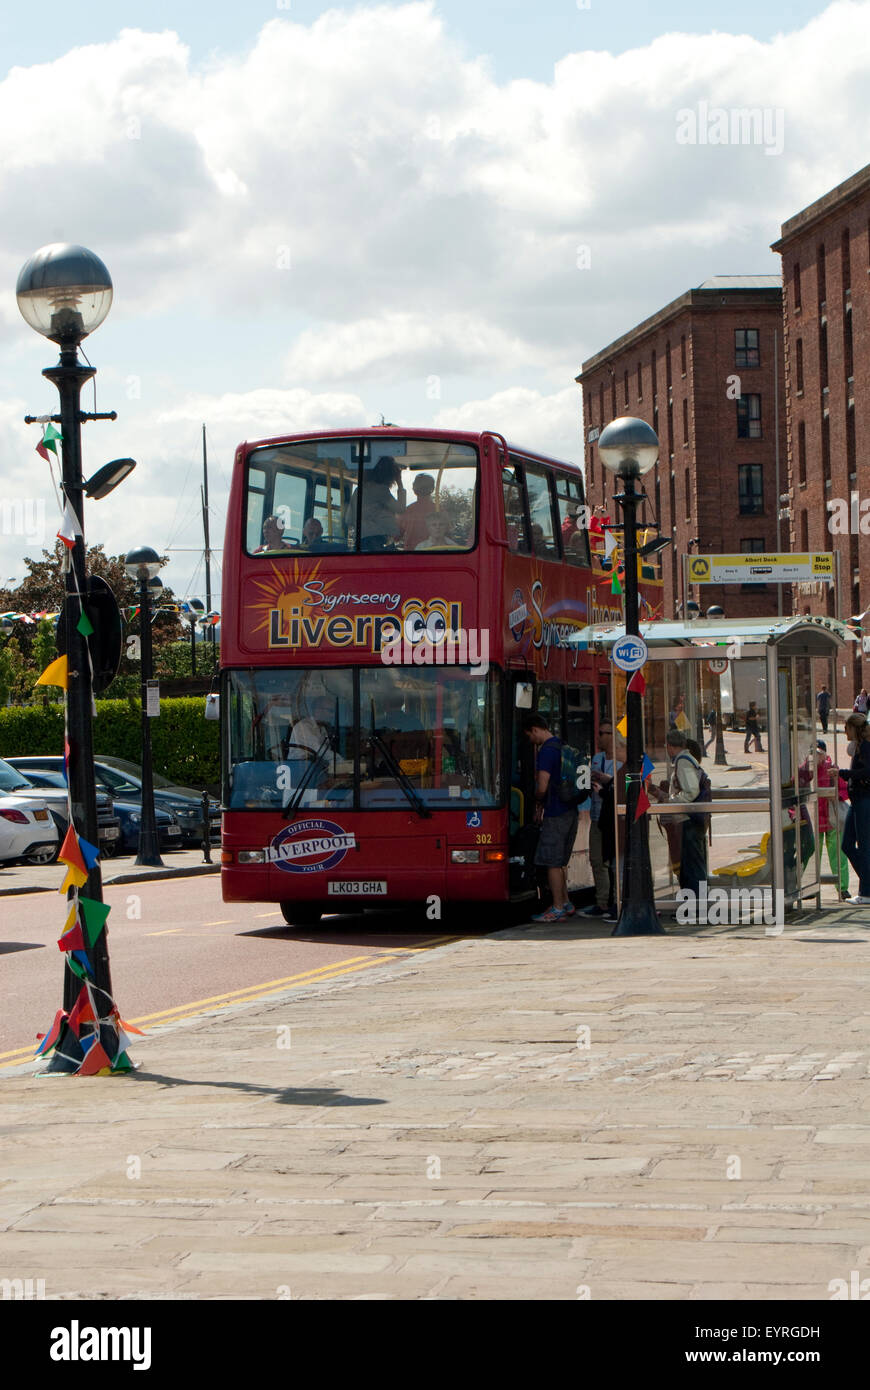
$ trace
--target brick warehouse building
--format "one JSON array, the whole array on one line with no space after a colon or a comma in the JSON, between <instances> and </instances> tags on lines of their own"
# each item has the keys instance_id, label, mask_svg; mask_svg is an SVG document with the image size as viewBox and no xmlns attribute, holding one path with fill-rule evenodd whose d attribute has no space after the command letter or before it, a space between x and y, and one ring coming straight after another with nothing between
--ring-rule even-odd
<instances>
[{"instance_id":1,"label":"brick warehouse building","mask_svg":"<svg viewBox=\"0 0 870 1390\"><path fill-rule=\"evenodd\" d=\"M640 514L643 521L655 514L663 533L674 541L661 555L665 619L681 611L683 554L776 551L779 495L787 486L781 282L776 275L714 277L684 294L583 363L578 380L583 392L587 494L592 504L605 504L614 521L621 510L611 501L618 485L598 458L597 439L603 427L621 414L642 417L656 430L661 446L659 463L643 481L652 506ZM705 609L718 603L731 618L777 613L777 587L764 585L697 586L688 593ZM788 522L781 521L781 549L788 549ZM782 592L786 613L791 609L790 589Z\"/></svg>"},{"instance_id":2,"label":"brick warehouse building","mask_svg":"<svg viewBox=\"0 0 870 1390\"><path fill-rule=\"evenodd\" d=\"M783 306L787 397L786 415L792 549L833 550L839 555L839 592L826 585L795 585L795 612L825 613L846 619L870 606L870 546L864 537L870 533L870 499L862 519L860 503L870 497L870 164L781 225L781 237L771 248L782 255L784 296ZM844 661L838 661L838 703L850 705L855 691L870 680L870 658L856 650L853 669L844 671ZM838 535L829 528L829 502L848 516L848 532ZM852 525L852 494L857 494L855 510L863 536Z\"/></svg>"}]
</instances>

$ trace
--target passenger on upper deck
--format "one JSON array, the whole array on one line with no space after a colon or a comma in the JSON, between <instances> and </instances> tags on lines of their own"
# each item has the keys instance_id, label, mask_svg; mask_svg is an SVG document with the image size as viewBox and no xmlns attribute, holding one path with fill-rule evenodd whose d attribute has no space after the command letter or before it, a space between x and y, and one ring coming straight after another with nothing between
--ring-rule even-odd
<instances>
[{"instance_id":1,"label":"passenger on upper deck","mask_svg":"<svg viewBox=\"0 0 870 1390\"><path fill-rule=\"evenodd\" d=\"M327 548L323 540L323 524L316 518L310 517L303 525L300 547L312 552L320 552Z\"/></svg>"},{"instance_id":2,"label":"passenger on upper deck","mask_svg":"<svg viewBox=\"0 0 870 1390\"><path fill-rule=\"evenodd\" d=\"M252 552L258 554L273 551L282 551L290 548L283 539L284 529L284 523L280 518L274 515L269 515L263 523L263 543Z\"/></svg>"},{"instance_id":3,"label":"passenger on upper deck","mask_svg":"<svg viewBox=\"0 0 870 1390\"><path fill-rule=\"evenodd\" d=\"M375 551L394 546L400 532L399 519L406 509L406 494L401 482L401 467L391 455L380 456L375 466L363 478L360 548L365 551ZM352 495L345 512L345 525L349 531L357 526L358 489ZM393 486L398 489L396 498L392 494Z\"/></svg>"},{"instance_id":4,"label":"passenger on upper deck","mask_svg":"<svg viewBox=\"0 0 870 1390\"><path fill-rule=\"evenodd\" d=\"M401 518L399 524L401 537L405 550L415 550L427 537L427 520L436 509L432 495L435 489L435 480L430 474L422 473L415 478L412 486L417 500L408 506Z\"/></svg>"},{"instance_id":5,"label":"passenger on upper deck","mask_svg":"<svg viewBox=\"0 0 870 1390\"><path fill-rule=\"evenodd\" d=\"M450 519L446 513L432 510L427 519L427 538L415 546L416 551L426 550L461 549L462 547L449 536Z\"/></svg>"}]
</instances>

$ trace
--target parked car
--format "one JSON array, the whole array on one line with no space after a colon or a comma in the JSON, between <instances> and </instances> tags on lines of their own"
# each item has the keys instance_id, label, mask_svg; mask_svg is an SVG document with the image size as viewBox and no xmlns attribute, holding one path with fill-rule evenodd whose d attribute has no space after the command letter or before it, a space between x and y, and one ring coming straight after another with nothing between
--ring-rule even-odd
<instances>
[{"instance_id":1,"label":"parked car","mask_svg":"<svg viewBox=\"0 0 870 1390\"><path fill-rule=\"evenodd\" d=\"M43 775L52 777L48 783L39 771L35 770L32 776L7 761L0 759L0 794L29 797L35 794L42 804L47 806L56 825L59 837L57 848L61 846L69 825L69 808L66 782L62 771ZM111 798L104 792L97 795L98 844L102 855L112 855L120 839L121 823L113 808Z\"/></svg>"},{"instance_id":2,"label":"parked car","mask_svg":"<svg viewBox=\"0 0 870 1390\"><path fill-rule=\"evenodd\" d=\"M22 860L31 864L46 864L54 861L58 849L58 829L47 806L37 796L27 797L20 794L0 795L0 867L17 860Z\"/></svg>"},{"instance_id":3,"label":"parked car","mask_svg":"<svg viewBox=\"0 0 870 1390\"><path fill-rule=\"evenodd\" d=\"M141 800L128 801L123 799L108 803L114 807L113 823L116 828L111 844L101 845L104 856L116 853L134 853L138 852L139 829L141 817ZM179 849L182 843L182 833L180 823L169 813L155 809L160 850ZM66 783L62 772L27 768L27 779L42 793L44 789L59 788L65 792ZM98 815L100 801L110 801L104 793L98 793Z\"/></svg>"},{"instance_id":4,"label":"parked car","mask_svg":"<svg viewBox=\"0 0 870 1390\"><path fill-rule=\"evenodd\" d=\"M163 810L176 818L181 827L183 843L199 846L202 838L201 821L202 817L201 794L194 789L173 784L158 774L153 774L155 808ZM130 803L138 802L141 807L141 769L138 765L117 757L97 755L93 761L99 788L109 794L117 806L119 800ZM30 769L56 770L62 767L62 758L38 755L30 755L8 760L27 776ZM219 843L221 823L220 803L214 798L209 798L210 840Z\"/></svg>"}]
</instances>

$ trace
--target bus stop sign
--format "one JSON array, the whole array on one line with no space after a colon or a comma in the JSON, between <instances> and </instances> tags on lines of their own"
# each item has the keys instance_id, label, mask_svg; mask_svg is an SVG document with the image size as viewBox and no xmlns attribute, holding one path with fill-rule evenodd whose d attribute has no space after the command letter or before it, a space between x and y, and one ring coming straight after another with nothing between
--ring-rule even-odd
<instances>
[{"instance_id":1,"label":"bus stop sign","mask_svg":"<svg viewBox=\"0 0 870 1390\"><path fill-rule=\"evenodd\" d=\"M626 635L613 645L611 654L614 664L620 669L627 672L632 672L640 669L648 661L648 646L642 637L634 635Z\"/></svg>"}]
</instances>

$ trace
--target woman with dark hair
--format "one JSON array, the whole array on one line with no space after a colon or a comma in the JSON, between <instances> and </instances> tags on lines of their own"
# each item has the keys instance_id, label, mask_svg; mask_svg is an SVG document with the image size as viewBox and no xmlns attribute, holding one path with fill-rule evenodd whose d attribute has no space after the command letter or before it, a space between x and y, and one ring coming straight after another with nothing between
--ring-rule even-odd
<instances>
[{"instance_id":1,"label":"woman with dark hair","mask_svg":"<svg viewBox=\"0 0 870 1390\"><path fill-rule=\"evenodd\" d=\"M848 784L850 804L843 832L842 848L859 879L859 891L852 901L862 905L870 905L870 730L866 714L854 713L846 720L845 731L849 741L846 749L852 756L850 769L840 769L840 775Z\"/></svg>"},{"instance_id":2,"label":"woman with dark hair","mask_svg":"<svg viewBox=\"0 0 870 1390\"><path fill-rule=\"evenodd\" d=\"M375 551L394 546L400 532L400 519L406 508L406 494L401 482L402 476L401 467L393 456L380 456L373 468L362 477L362 504L360 521L360 550ZM348 531L356 527L359 490L355 490L345 511L345 521ZM394 497L392 491L395 486L398 494Z\"/></svg>"}]
</instances>

